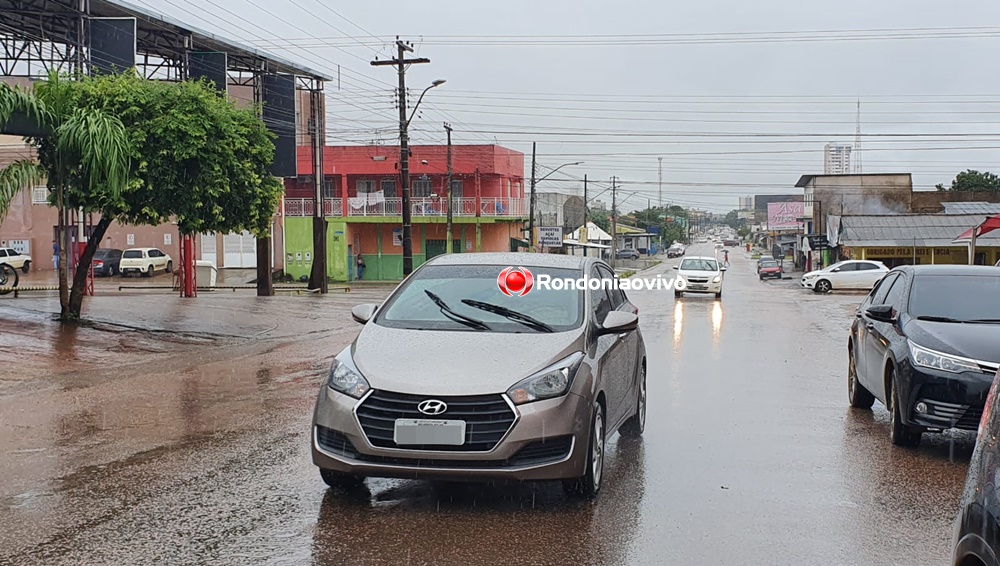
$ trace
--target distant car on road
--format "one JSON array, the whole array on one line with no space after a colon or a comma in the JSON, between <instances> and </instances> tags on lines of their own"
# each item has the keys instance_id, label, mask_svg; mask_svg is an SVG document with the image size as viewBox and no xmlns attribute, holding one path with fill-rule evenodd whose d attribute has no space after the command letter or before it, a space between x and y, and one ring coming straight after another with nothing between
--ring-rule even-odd
<instances>
[{"instance_id":1,"label":"distant car on road","mask_svg":"<svg viewBox=\"0 0 1000 566\"><path fill-rule=\"evenodd\" d=\"M824 269L806 273L802 276L801 285L818 293L826 293L836 289L862 289L871 290L890 270L881 262L866 260L846 260L834 264Z\"/></svg>"},{"instance_id":2,"label":"distant car on road","mask_svg":"<svg viewBox=\"0 0 1000 566\"><path fill-rule=\"evenodd\" d=\"M1000 480L996 473L1000 463L1000 409L996 390L1000 381L1000 371L997 372L986 399L983 415L979 425L977 442L969 466L959 512L955 522L952 549L952 566L996 566L1000 563L996 558L1000 553L1000 541L992 534L1000 516Z\"/></svg>"},{"instance_id":3,"label":"distant car on road","mask_svg":"<svg viewBox=\"0 0 1000 566\"><path fill-rule=\"evenodd\" d=\"M32 259L30 255L23 254L11 248L0 248L0 264L6 264L15 269L20 269L24 274L29 272Z\"/></svg>"},{"instance_id":4,"label":"distant car on road","mask_svg":"<svg viewBox=\"0 0 1000 566\"><path fill-rule=\"evenodd\" d=\"M715 257L696 257L692 256L684 259L679 265L673 268L678 271L678 278L682 288L674 291L675 297L679 298L685 293L701 293L714 294L717 299L722 298L722 290L725 268L721 266Z\"/></svg>"},{"instance_id":5,"label":"distant car on road","mask_svg":"<svg viewBox=\"0 0 1000 566\"><path fill-rule=\"evenodd\" d=\"M120 272L122 276L127 276L132 273L142 274L143 276L152 277L154 272L162 269L167 273L171 273L173 265L171 257L167 254L156 248L134 248L125 250L119 263Z\"/></svg>"},{"instance_id":6,"label":"distant car on road","mask_svg":"<svg viewBox=\"0 0 1000 566\"><path fill-rule=\"evenodd\" d=\"M886 406L890 415L890 437L893 444L901 446L918 446L923 432L951 429L977 430L993 376L1000 367L1000 300L1000 269L984 266L929 265L898 267L885 276L858 309L849 337L848 397L852 407L869 409L877 398Z\"/></svg>"},{"instance_id":7,"label":"distant car on road","mask_svg":"<svg viewBox=\"0 0 1000 566\"><path fill-rule=\"evenodd\" d=\"M675 258L684 256L685 252L684 248L679 246L674 246L667 249L667 258Z\"/></svg>"},{"instance_id":8,"label":"distant car on road","mask_svg":"<svg viewBox=\"0 0 1000 566\"><path fill-rule=\"evenodd\" d=\"M739 242L733 239L728 239L724 241L724 246L727 247L735 247L739 245Z\"/></svg>"},{"instance_id":9,"label":"distant car on road","mask_svg":"<svg viewBox=\"0 0 1000 566\"><path fill-rule=\"evenodd\" d=\"M638 251L634 249L623 249L617 251L616 258L619 259L628 259L635 260L639 259L640 255Z\"/></svg>"},{"instance_id":10,"label":"distant car on road","mask_svg":"<svg viewBox=\"0 0 1000 566\"><path fill-rule=\"evenodd\" d=\"M778 262L772 259L765 261L758 262L758 276L761 281L768 278L782 279L783 274L782 269Z\"/></svg>"},{"instance_id":11,"label":"distant car on road","mask_svg":"<svg viewBox=\"0 0 1000 566\"><path fill-rule=\"evenodd\" d=\"M95 251L92 262L94 273L97 276L114 276L120 272L120 263L123 255L123 251L119 249L114 249L100 248Z\"/></svg>"},{"instance_id":12,"label":"distant car on road","mask_svg":"<svg viewBox=\"0 0 1000 566\"><path fill-rule=\"evenodd\" d=\"M555 280L614 279L610 266L592 258L542 254L487 253L440 255L420 266L381 304L355 305L351 316L364 326L355 341L336 355L315 404L310 441L313 461L327 486L342 488L357 486L366 476L471 481L561 481L568 492L592 498L598 494L604 481L606 441L616 432L638 439L644 430L646 411L646 359L643 339L638 326L638 311L621 290L603 286L550 291L538 286L542 275Z\"/></svg>"}]
</instances>

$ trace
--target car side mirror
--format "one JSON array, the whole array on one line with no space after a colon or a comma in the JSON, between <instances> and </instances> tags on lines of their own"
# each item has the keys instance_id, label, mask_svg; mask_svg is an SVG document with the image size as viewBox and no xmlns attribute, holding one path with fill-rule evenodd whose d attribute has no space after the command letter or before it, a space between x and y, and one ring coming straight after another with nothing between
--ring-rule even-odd
<instances>
[{"instance_id":1,"label":"car side mirror","mask_svg":"<svg viewBox=\"0 0 1000 566\"><path fill-rule=\"evenodd\" d=\"M367 323L374 315L378 307L376 304L360 304L353 307L351 311L352 317L355 321L361 324Z\"/></svg>"},{"instance_id":2,"label":"car side mirror","mask_svg":"<svg viewBox=\"0 0 1000 566\"><path fill-rule=\"evenodd\" d=\"M679 270L679 265L676 265L674 266L673 267L674 270Z\"/></svg>"},{"instance_id":3,"label":"car side mirror","mask_svg":"<svg viewBox=\"0 0 1000 566\"><path fill-rule=\"evenodd\" d=\"M878 305L870 307L866 310L866 315L870 318L877 321L891 323L895 322L896 318L894 315L894 310L891 305Z\"/></svg>"},{"instance_id":4,"label":"car side mirror","mask_svg":"<svg viewBox=\"0 0 1000 566\"><path fill-rule=\"evenodd\" d=\"M831 271L833 272L840 272L841 270L840 268L836 268Z\"/></svg>"},{"instance_id":5,"label":"car side mirror","mask_svg":"<svg viewBox=\"0 0 1000 566\"><path fill-rule=\"evenodd\" d=\"M597 333L598 336L632 331L638 328L638 315L631 313L619 311L611 311L606 316L602 324Z\"/></svg>"},{"instance_id":6,"label":"car side mirror","mask_svg":"<svg viewBox=\"0 0 1000 566\"><path fill-rule=\"evenodd\" d=\"M727 271L728 268L724 267L722 267L721 266L720 271L724 272Z\"/></svg>"}]
</instances>

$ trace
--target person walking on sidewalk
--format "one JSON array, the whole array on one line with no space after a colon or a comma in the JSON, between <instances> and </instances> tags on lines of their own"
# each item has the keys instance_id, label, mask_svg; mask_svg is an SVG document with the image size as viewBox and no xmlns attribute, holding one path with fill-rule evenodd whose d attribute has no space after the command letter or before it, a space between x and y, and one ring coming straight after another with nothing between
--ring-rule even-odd
<instances>
[{"instance_id":1,"label":"person walking on sidewalk","mask_svg":"<svg viewBox=\"0 0 1000 566\"><path fill-rule=\"evenodd\" d=\"M356 259L357 269L357 279L362 281L363 271L366 266L362 256L359 252Z\"/></svg>"},{"instance_id":2,"label":"person walking on sidewalk","mask_svg":"<svg viewBox=\"0 0 1000 566\"><path fill-rule=\"evenodd\" d=\"M723 253L723 266L725 267L729 267L730 265L729 258L729 254L728 250L724 250Z\"/></svg>"},{"instance_id":3,"label":"person walking on sidewalk","mask_svg":"<svg viewBox=\"0 0 1000 566\"><path fill-rule=\"evenodd\" d=\"M60 249L58 243L54 239L52 243L53 255L53 259L54 269L58 272L59 258L59 253Z\"/></svg>"}]
</instances>

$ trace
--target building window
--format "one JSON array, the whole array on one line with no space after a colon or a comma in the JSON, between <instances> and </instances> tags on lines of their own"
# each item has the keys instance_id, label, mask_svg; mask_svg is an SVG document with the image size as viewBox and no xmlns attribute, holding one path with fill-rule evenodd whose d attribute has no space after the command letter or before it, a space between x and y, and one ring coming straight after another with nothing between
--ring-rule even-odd
<instances>
[{"instance_id":1,"label":"building window","mask_svg":"<svg viewBox=\"0 0 1000 566\"><path fill-rule=\"evenodd\" d=\"M40 205L48 203L48 196L49 192L47 187L34 187L32 191L32 204Z\"/></svg>"},{"instance_id":2,"label":"building window","mask_svg":"<svg viewBox=\"0 0 1000 566\"><path fill-rule=\"evenodd\" d=\"M372 193L376 192L376 186L374 180L359 180L356 184L358 194L368 193Z\"/></svg>"},{"instance_id":3,"label":"building window","mask_svg":"<svg viewBox=\"0 0 1000 566\"><path fill-rule=\"evenodd\" d=\"M396 197L396 179L382 179L380 183L381 190L383 191L385 197Z\"/></svg>"},{"instance_id":4,"label":"building window","mask_svg":"<svg viewBox=\"0 0 1000 566\"><path fill-rule=\"evenodd\" d=\"M431 196L431 183L430 179L417 179L413 180L411 193L414 198L425 198Z\"/></svg>"},{"instance_id":5,"label":"building window","mask_svg":"<svg viewBox=\"0 0 1000 566\"><path fill-rule=\"evenodd\" d=\"M331 199L336 197L334 187L334 183L332 179L324 179L323 186L323 195L325 199Z\"/></svg>"},{"instance_id":6,"label":"building window","mask_svg":"<svg viewBox=\"0 0 1000 566\"><path fill-rule=\"evenodd\" d=\"M463 180L452 180L452 191L453 197L460 197L464 196L463 189Z\"/></svg>"}]
</instances>

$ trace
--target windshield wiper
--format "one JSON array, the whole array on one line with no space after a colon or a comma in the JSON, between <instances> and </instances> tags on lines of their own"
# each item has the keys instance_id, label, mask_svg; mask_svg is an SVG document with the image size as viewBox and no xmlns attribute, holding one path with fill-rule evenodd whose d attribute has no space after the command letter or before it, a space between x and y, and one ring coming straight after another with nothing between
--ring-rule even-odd
<instances>
[{"instance_id":1,"label":"windshield wiper","mask_svg":"<svg viewBox=\"0 0 1000 566\"><path fill-rule=\"evenodd\" d=\"M555 331L551 326L530 316L499 305L468 299L464 299L460 302L469 306L499 315L537 330L550 333Z\"/></svg>"},{"instance_id":2,"label":"windshield wiper","mask_svg":"<svg viewBox=\"0 0 1000 566\"><path fill-rule=\"evenodd\" d=\"M477 319L463 315L455 311L442 300L439 296L428 290L424 290L428 297L440 308L441 312L453 320L476 329L489 331L492 330L486 323Z\"/></svg>"},{"instance_id":3,"label":"windshield wiper","mask_svg":"<svg viewBox=\"0 0 1000 566\"><path fill-rule=\"evenodd\" d=\"M919 316L915 319L923 321L939 322L948 323L964 323L969 321L960 320L952 318L947 317L933 316Z\"/></svg>"},{"instance_id":4,"label":"windshield wiper","mask_svg":"<svg viewBox=\"0 0 1000 566\"><path fill-rule=\"evenodd\" d=\"M1000 324L1000 319L973 319L965 321L969 323L984 324Z\"/></svg>"}]
</instances>

